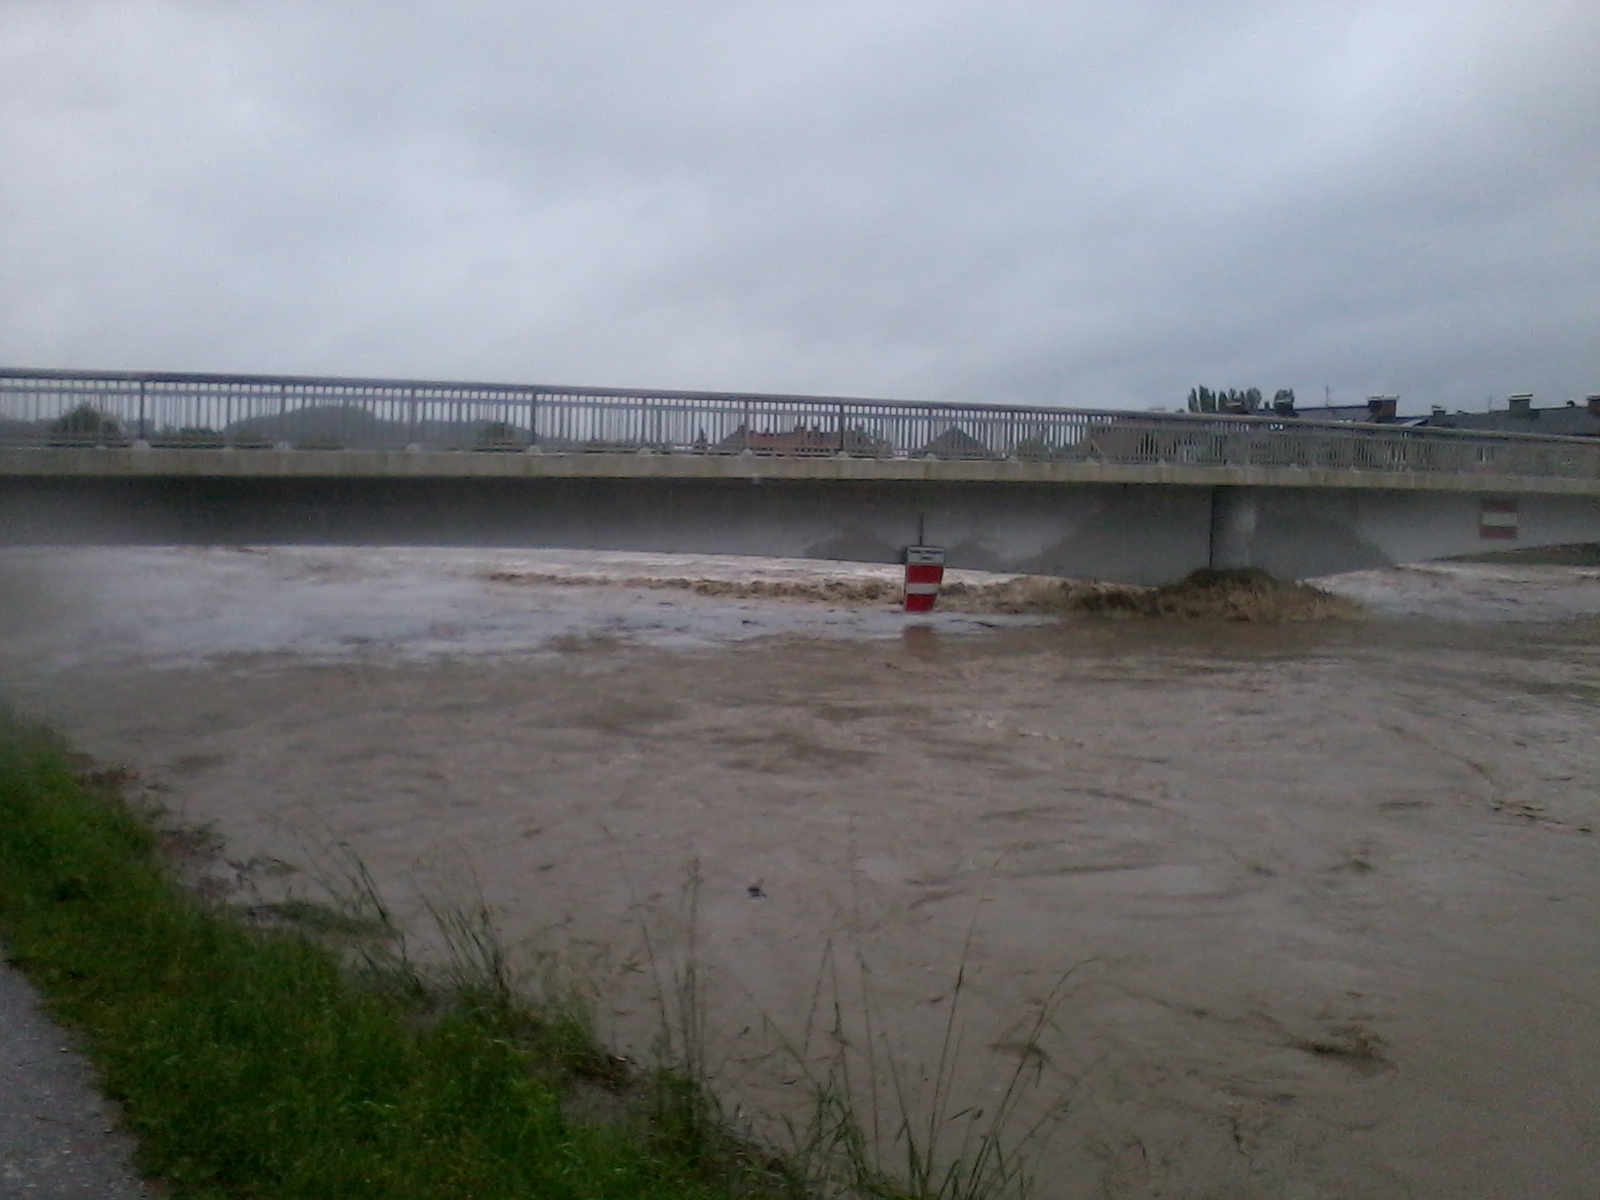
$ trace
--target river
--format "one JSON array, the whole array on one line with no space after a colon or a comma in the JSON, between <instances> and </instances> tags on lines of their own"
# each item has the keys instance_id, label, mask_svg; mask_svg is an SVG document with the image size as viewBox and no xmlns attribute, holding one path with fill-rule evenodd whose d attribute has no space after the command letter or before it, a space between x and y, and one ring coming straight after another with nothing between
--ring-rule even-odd
<instances>
[{"instance_id":1,"label":"river","mask_svg":"<svg viewBox=\"0 0 1600 1200\"><path fill-rule=\"evenodd\" d=\"M1276 625L947 613L915 621L891 610L643 587L645 576L808 582L886 577L884 567L662 556L314 548L8 550L0 554L6 693L98 757L132 766L155 796L191 821L212 823L254 886L307 890L347 844L410 916L419 896L490 907L502 935L530 964L559 962L595 988L602 1030L641 1057L661 1021L652 995L691 959L700 976L707 1057L730 1104L782 1111L805 1069L788 1055L835 986L859 1047L866 1013L902 1065L937 1062L953 1002L962 1039L955 1094L981 1105L1019 1060L1038 1083L1024 1111L1057 1113L1036 1163L1043 1197L1594 1197L1600 1189L1600 569L1440 563L1324 581L1367 607L1362 619ZM1043 1005L1051 1018L1038 1039L1020 1033ZM584 585L507 580L583 575Z\"/></svg>"}]
</instances>

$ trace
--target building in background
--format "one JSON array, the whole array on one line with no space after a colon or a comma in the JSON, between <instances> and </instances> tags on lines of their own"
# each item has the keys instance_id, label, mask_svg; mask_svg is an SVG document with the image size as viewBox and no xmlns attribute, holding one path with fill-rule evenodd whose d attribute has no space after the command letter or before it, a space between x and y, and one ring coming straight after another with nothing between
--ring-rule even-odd
<instances>
[{"instance_id":1,"label":"building in background","mask_svg":"<svg viewBox=\"0 0 1600 1200\"><path fill-rule=\"evenodd\" d=\"M1364 403L1344 405L1332 405L1298 407L1292 415L1308 421L1359 422L1394 425L1414 425L1426 423L1426 418L1412 416L1402 417L1397 412L1399 396L1390 394L1370 395Z\"/></svg>"},{"instance_id":2,"label":"building in background","mask_svg":"<svg viewBox=\"0 0 1600 1200\"><path fill-rule=\"evenodd\" d=\"M1564 405L1540 408L1534 406L1532 394L1519 394L1509 397L1508 408L1481 413L1449 412L1437 405L1421 423L1434 427L1499 432L1516 432L1549 435L1600 437L1600 394L1590 394L1582 404L1570 400Z\"/></svg>"}]
</instances>

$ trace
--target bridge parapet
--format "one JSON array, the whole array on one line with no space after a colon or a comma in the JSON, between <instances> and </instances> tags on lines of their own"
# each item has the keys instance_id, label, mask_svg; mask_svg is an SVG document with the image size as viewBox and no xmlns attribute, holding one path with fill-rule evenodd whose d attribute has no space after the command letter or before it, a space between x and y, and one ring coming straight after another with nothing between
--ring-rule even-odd
<instances>
[{"instance_id":1,"label":"bridge parapet","mask_svg":"<svg viewBox=\"0 0 1600 1200\"><path fill-rule=\"evenodd\" d=\"M0 369L0 445L14 447L148 446L175 449L617 453L794 458L1026 462L1137 467L1364 472L1600 481L1600 440L1387 425L1317 423L1279 416L1248 417L908 402L850 398L319 377Z\"/></svg>"}]
</instances>

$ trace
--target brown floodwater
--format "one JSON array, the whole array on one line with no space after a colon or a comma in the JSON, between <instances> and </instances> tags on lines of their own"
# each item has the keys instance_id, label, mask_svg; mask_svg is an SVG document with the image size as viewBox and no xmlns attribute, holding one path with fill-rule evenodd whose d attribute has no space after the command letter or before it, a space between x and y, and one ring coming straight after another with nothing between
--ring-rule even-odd
<instances>
[{"instance_id":1,"label":"brown floodwater","mask_svg":"<svg viewBox=\"0 0 1600 1200\"><path fill-rule=\"evenodd\" d=\"M94 754L131 765L189 820L214 822L235 863L278 858L302 868L273 884L307 891L334 843L351 846L405 913L418 895L487 904L526 962L554 950L596 984L604 1032L641 1057L659 1029L657 987L691 958L700 973L707 1056L730 1106L791 1111L801 1069L786 1051L835 996L860 1042L866 1013L903 1064L937 1063L953 998L962 1039L956 1103L985 1104L1018 1056L1039 1078L1024 1115L1055 1105L1052 1139L1036 1156L1040 1195L1055 1197L1583 1197L1600 1196L1600 611L1593 572L1481 567L1370 574L1335 586L1370 603L1365 620L1270 626L1090 619L983 626L786 612L799 606L681 597L665 619L658 592L602 588L481 589L487 629L522 604L545 621L574 608L594 619L547 629L537 645L450 640L424 610L444 606L458 632L474 619L458 588L384 602L394 572L367 579L368 626L351 600L322 641L303 554L259 564L167 552L165 575L108 551L9 594L130 580L111 614L100 596L40 605L10 643L9 693ZM203 654L172 630L192 610L212 621ZM1046 1003L1053 1019L1035 1045L1018 1031ZM64 638L50 611L70 614L80 636ZM221 611L250 627L230 642Z\"/></svg>"}]
</instances>

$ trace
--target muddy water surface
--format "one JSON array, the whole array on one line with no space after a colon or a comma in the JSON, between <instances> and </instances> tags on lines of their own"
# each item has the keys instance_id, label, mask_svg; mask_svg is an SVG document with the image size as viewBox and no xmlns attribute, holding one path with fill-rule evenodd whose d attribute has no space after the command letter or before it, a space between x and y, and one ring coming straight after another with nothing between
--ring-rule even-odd
<instances>
[{"instance_id":1,"label":"muddy water surface","mask_svg":"<svg viewBox=\"0 0 1600 1200\"><path fill-rule=\"evenodd\" d=\"M1019 1052L1043 1070L1041 1096L1067 1105L1039 1168L1044 1196L1583 1197L1600 1195L1600 738L1600 579L1562 568L1445 567L1351 577L1336 586L1369 602L1368 619L1276 628L1121 621L908 624L898 615L684 597L602 588L495 589L477 558L382 560L342 552L95 552L57 560L46 575L13 556L14 597L79 585L8 638L10 692L97 754L133 764L190 818L216 822L236 862L267 855L305 864L332 841L347 841L396 894L483 892L512 941L571 948L605 984L602 1016L613 1038L642 1051L655 1030L651 972L687 952L686 880L699 878L694 954L705 970L709 1045L729 1095L778 1106L795 1068L774 1053L769 1024L797 1039L829 950L871 968L867 1001L909 1058L935 1059L963 959L964 1088L977 1097ZM1018 1045L1015 1024L1071 970L1043 1056ZM209 632L186 642L184 619Z\"/></svg>"}]
</instances>

